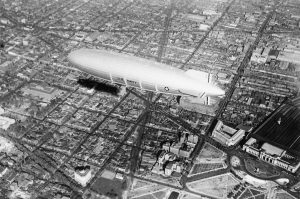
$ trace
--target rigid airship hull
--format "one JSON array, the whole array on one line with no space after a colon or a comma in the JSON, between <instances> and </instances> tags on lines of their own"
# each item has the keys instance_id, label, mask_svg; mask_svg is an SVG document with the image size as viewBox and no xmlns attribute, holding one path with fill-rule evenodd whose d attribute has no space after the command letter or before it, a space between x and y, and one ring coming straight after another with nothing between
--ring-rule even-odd
<instances>
[{"instance_id":1,"label":"rigid airship hull","mask_svg":"<svg viewBox=\"0 0 300 199\"><path fill-rule=\"evenodd\" d=\"M68 60L77 68L82 71L116 84L120 84L129 87L133 87L154 92L166 93L176 95L184 95L197 97L206 95L207 96L217 96L224 95L224 91L215 85L208 83L206 78L196 78L194 73L192 76L193 70L186 71L160 63L146 59L124 54L104 50L92 49L80 49L72 52L68 55Z\"/></svg>"}]
</instances>

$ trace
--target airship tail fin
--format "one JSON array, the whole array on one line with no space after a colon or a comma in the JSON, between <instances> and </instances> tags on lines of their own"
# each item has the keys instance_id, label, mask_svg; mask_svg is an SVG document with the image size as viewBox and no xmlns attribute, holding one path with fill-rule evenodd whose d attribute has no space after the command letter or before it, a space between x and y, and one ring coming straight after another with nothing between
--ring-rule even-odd
<instances>
[{"instance_id":1,"label":"airship tail fin","mask_svg":"<svg viewBox=\"0 0 300 199\"><path fill-rule=\"evenodd\" d=\"M203 93L199 93L201 94L197 97L202 100L202 103L206 105L210 104L210 97L206 95L206 94L204 91Z\"/></svg>"}]
</instances>

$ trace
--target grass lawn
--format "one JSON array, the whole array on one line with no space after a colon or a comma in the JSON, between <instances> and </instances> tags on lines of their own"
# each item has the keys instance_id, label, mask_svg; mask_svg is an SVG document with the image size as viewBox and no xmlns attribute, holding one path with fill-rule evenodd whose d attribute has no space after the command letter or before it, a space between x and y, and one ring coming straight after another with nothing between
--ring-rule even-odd
<instances>
[{"instance_id":1,"label":"grass lawn","mask_svg":"<svg viewBox=\"0 0 300 199\"><path fill-rule=\"evenodd\" d=\"M161 198L165 198L167 193L166 191L161 191L153 193L152 193L156 198L160 199Z\"/></svg>"},{"instance_id":2,"label":"grass lawn","mask_svg":"<svg viewBox=\"0 0 300 199\"><path fill-rule=\"evenodd\" d=\"M265 194L261 194L256 196L255 195L255 199L265 199Z\"/></svg>"},{"instance_id":3,"label":"grass lawn","mask_svg":"<svg viewBox=\"0 0 300 199\"><path fill-rule=\"evenodd\" d=\"M245 164L246 168L249 172L255 176L262 177L273 177L281 175L279 174L281 173L277 172L273 165L263 162L263 161L250 158L245 160ZM258 172L255 172L256 171Z\"/></svg>"},{"instance_id":4,"label":"grass lawn","mask_svg":"<svg viewBox=\"0 0 300 199\"><path fill-rule=\"evenodd\" d=\"M147 195L144 195L133 199L157 199L151 194Z\"/></svg>"},{"instance_id":5,"label":"grass lawn","mask_svg":"<svg viewBox=\"0 0 300 199\"><path fill-rule=\"evenodd\" d=\"M152 183L147 182L135 179L134 180L134 181L132 189L136 189L147 186L151 185Z\"/></svg>"},{"instance_id":6,"label":"grass lawn","mask_svg":"<svg viewBox=\"0 0 300 199\"><path fill-rule=\"evenodd\" d=\"M219 163L210 164L204 163L199 163L201 164L196 164L194 165L190 174L191 175L193 175L206 172L215 170L223 168L223 164Z\"/></svg>"},{"instance_id":7,"label":"grass lawn","mask_svg":"<svg viewBox=\"0 0 300 199\"><path fill-rule=\"evenodd\" d=\"M122 198L122 193L125 186L124 185L125 182L121 182L120 180L112 179L108 179L100 177L100 178L97 179L92 186L92 190L100 194L102 194L112 198Z\"/></svg>"},{"instance_id":8,"label":"grass lawn","mask_svg":"<svg viewBox=\"0 0 300 199\"><path fill-rule=\"evenodd\" d=\"M235 185L239 184L239 181L236 180L232 174L223 174L225 175L221 175L210 178L197 181L190 183L187 184L188 188L194 191L199 193L203 193L214 197L221 198L226 198L227 195L232 189Z\"/></svg>"},{"instance_id":9,"label":"grass lawn","mask_svg":"<svg viewBox=\"0 0 300 199\"><path fill-rule=\"evenodd\" d=\"M296 199L296 198L292 196L288 193L284 192L280 192L282 193L277 193L276 195L276 199Z\"/></svg>"},{"instance_id":10,"label":"grass lawn","mask_svg":"<svg viewBox=\"0 0 300 199\"><path fill-rule=\"evenodd\" d=\"M182 195L181 199L202 199L202 197L190 194L186 194Z\"/></svg>"},{"instance_id":11,"label":"grass lawn","mask_svg":"<svg viewBox=\"0 0 300 199\"><path fill-rule=\"evenodd\" d=\"M249 198L253 196L251 192L247 189L246 189L239 198L241 199L245 199Z\"/></svg>"},{"instance_id":12,"label":"grass lawn","mask_svg":"<svg viewBox=\"0 0 300 199\"><path fill-rule=\"evenodd\" d=\"M198 157L198 158L202 159L206 158L204 159L216 159L220 158L224 156L224 152L216 148L208 143L205 143Z\"/></svg>"}]
</instances>

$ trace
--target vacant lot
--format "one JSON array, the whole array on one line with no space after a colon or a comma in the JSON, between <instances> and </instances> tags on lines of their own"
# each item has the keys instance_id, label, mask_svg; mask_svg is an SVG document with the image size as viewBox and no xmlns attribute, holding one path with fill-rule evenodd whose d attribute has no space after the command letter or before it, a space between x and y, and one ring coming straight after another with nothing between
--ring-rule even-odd
<instances>
[{"instance_id":1,"label":"vacant lot","mask_svg":"<svg viewBox=\"0 0 300 199\"><path fill-rule=\"evenodd\" d=\"M224 152L216 148L208 143L205 143L198 157L198 159L217 159L222 158L225 154Z\"/></svg>"},{"instance_id":2,"label":"vacant lot","mask_svg":"<svg viewBox=\"0 0 300 199\"><path fill-rule=\"evenodd\" d=\"M120 180L103 178L104 177L101 177L97 179L94 184L93 184L91 189L100 194L103 194L109 197L114 198L122 198L122 194L125 183L124 181L123 184Z\"/></svg>"},{"instance_id":3,"label":"vacant lot","mask_svg":"<svg viewBox=\"0 0 300 199\"><path fill-rule=\"evenodd\" d=\"M213 197L222 198L226 198L229 191L231 191L234 186L240 183L240 182L236 180L232 174L223 174L225 175L221 175L210 178L197 181L190 183L187 184L188 188L194 191L199 193L203 193L209 195Z\"/></svg>"},{"instance_id":4,"label":"vacant lot","mask_svg":"<svg viewBox=\"0 0 300 199\"><path fill-rule=\"evenodd\" d=\"M196 164L194 165L190 174L190 175L194 175L207 172L212 171L223 168L223 164L221 163L214 163L210 164L204 163L199 163L201 164Z\"/></svg>"}]
</instances>

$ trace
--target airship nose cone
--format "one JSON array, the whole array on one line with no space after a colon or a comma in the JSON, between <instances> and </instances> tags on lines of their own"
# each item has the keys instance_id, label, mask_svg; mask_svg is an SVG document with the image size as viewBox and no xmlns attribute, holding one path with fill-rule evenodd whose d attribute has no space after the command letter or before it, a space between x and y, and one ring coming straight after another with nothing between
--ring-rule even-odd
<instances>
[{"instance_id":1,"label":"airship nose cone","mask_svg":"<svg viewBox=\"0 0 300 199\"><path fill-rule=\"evenodd\" d=\"M82 57L81 54L79 50L74 50L76 51L73 51L69 54L67 58L71 64L73 64L76 68L80 68L80 64L81 66L80 62L82 62L79 60L83 58Z\"/></svg>"},{"instance_id":2,"label":"airship nose cone","mask_svg":"<svg viewBox=\"0 0 300 199\"><path fill-rule=\"evenodd\" d=\"M81 70L83 70L87 68L87 62L88 64L91 59L90 53L91 54L88 49L80 49L78 50L72 51L68 56L67 58L72 65L77 68Z\"/></svg>"}]
</instances>

